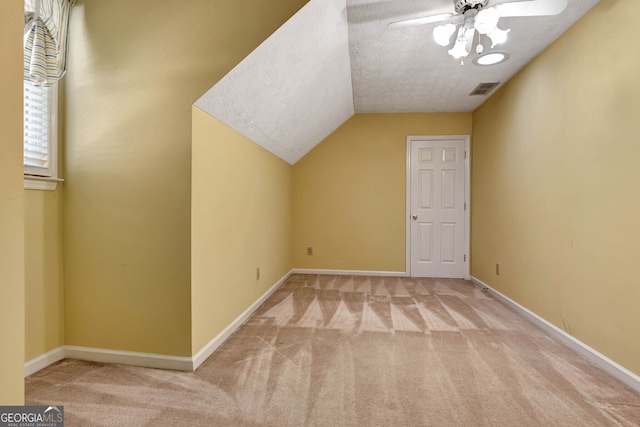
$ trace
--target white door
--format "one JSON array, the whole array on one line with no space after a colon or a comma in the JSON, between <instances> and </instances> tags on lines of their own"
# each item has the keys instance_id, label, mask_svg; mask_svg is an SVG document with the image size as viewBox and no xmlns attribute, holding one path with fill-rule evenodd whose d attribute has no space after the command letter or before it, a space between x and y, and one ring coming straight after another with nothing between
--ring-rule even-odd
<instances>
[{"instance_id":1,"label":"white door","mask_svg":"<svg viewBox=\"0 0 640 427\"><path fill-rule=\"evenodd\" d=\"M407 258L411 261L408 266L412 277L431 277L464 278L468 277L467 234L468 214L466 209L467 197L466 192L467 178L466 161L467 137L409 137L408 144L410 169L408 173L408 206L409 210L408 237L409 241Z\"/></svg>"}]
</instances>

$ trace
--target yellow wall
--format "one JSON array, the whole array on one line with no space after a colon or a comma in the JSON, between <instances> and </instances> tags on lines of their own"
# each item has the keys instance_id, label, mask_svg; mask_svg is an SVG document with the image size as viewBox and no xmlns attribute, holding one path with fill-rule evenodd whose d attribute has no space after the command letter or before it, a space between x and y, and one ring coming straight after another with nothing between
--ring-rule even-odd
<instances>
[{"instance_id":1,"label":"yellow wall","mask_svg":"<svg viewBox=\"0 0 640 427\"><path fill-rule=\"evenodd\" d=\"M471 133L471 113L428 113L422 114L365 114L355 115L293 166L293 224L292 247L293 265L297 268L389 271L402 272L406 270L405 256L406 156L406 137L410 135L467 135ZM306 256L306 247L313 247L313 256Z\"/></svg>"},{"instance_id":2,"label":"yellow wall","mask_svg":"<svg viewBox=\"0 0 640 427\"><path fill-rule=\"evenodd\" d=\"M22 87L22 24L23 4L22 0L5 0L0 2L0 56L2 63L0 70L0 122L1 135L0 140L0 335L0 405L22 405L24 401L24 387L23 374L25 333L24 318L24 219L23 192Z\"/></svg>"},{"instance_id":3,"label":"yellow wall","mask_svg":"<svg viewBox=\"0 0 640 427\"><path fill-rule=\"evenodd\" d=\"M25 274L26 346L25 360L29 361L47 352L64 345L64 333L62 249L62 205L63 189L61 183L56 191L24 190L25 226Z\"/></svg>"},{"instance_id":4,"label":"yellow wall","mask_svg":"<svg viewBox=\"0 0 640 427\"><path fill-rule=\"evenodd\" d=\"M69 68L66 78L66 175L64 205L65 340L67 345L73 345L184 356L191 355L190 199L191 171L191 104L272 33L305 3L301 0L266 2L251 0L193 0L189 1L123 0L96 1L79 0L72 11Z\"/></svg>"},{"instance_id":5,"label":"yellow wall","mask_svg":"<svg viewBox=\"0 0 640 427\"><path fill-rule=\"evenodd\" d=\"M640 290L636 269L640 258L640 199L637 188L640 184L638 121L640 114L640 56L628 48L630 41L640 40L640 27L634 22L640 11L640 2L633 0L603 1L515 78L474 113L472 171L472 274L636 373L640 375L640 343L638 339ZM501 275L495 276L495 262L501 263Z\"/></svg>"},{"instance_id":6,"label":"yellow wall","mask_svg":"<svg viewBox=\"0 0 640 427\"><path fill-rule=\"evenodd\" d=\"M290 243L291 217L291 166L211 116L193 106L192 187L192 329L193 355L200 350L279 280L291 269ZM260 267L260 280L256 279L256 270Z\"/></svg>"}]
</instances>

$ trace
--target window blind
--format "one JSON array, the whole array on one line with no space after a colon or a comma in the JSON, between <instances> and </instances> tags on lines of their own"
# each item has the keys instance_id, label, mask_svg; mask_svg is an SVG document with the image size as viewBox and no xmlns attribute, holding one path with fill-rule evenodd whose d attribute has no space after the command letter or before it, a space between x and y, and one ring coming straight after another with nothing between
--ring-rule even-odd
<instances>
[{"instance_id":1,"label":"window blind","mask_svg":"<svg viewBox=\"0 0 640 427\"><path fill-rule=\"evenodd\" d=\"M51 123L52 119L51 102L51 87L37 86L28 81L24 81L24 162L25 174L52 177L52 172L51 163L52 159L51 152Z\"/></svg>"}]
</instances>

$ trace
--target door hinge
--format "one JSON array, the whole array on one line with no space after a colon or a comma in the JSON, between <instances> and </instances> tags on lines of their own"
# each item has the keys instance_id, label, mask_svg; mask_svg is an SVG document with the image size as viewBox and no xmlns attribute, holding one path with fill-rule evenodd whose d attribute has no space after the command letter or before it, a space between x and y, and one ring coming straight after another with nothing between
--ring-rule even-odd
<instances>
[{"instance_id":1,"label":"door hinge","mask_svg":"<svg viewBox=\"0 0 640 427\"><path fill-rule=\"evenodd\" d=\"M467 151L464 151L464 159L467 159Z\"/></svg>"},{"instance_id":2,"label":"door hinge","mask_svg":"<svg viewBox=\"0 0 640 427\"><path fill-rule=\"evenodd\" d=\"M464 257L464 262L466 262L466 254L462 257Z\"/></svg>"},{"instance_id":3,"label":"door hinge","mask_svg":"<svg viewBox=\"0 0 640 427\"><path fill-rule=\"evenodd\" d=\"M467 208L467 204L465 201L464 205L464 209L466 212Z\"/></svg>"}]
</instances>

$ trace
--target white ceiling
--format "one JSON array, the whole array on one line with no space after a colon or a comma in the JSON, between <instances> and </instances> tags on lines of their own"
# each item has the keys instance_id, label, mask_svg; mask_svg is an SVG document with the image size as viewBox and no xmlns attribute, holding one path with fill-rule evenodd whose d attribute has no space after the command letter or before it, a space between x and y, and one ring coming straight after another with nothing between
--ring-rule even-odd
<instances>
[{"instance_id":1,"label":"white ceiling","mask_svg":"<svg viewBox=\"0 0 640 427\"><path fill-rule=\"evenodd\" d=\"M386 24L394 21L453 11L453 0L310 0L304 7L194 104L290 164L295 163L355 113L440 112L472 112L489 97L468 95L481 82L506 82L596 4L599 0L570 0L567 8L561 15L550 17L501 18L500 27L512 29L507 43L498 47L512 56L506 63L488 67L480 67L472 64L470 55L463 67L447 53L447 49L435 44L431 35L436 24L389 29ZM489 6L504 1L490 0Z\"/></svg>"},{"instance_id":2,"label":"white ceiling","mask_svg":"<svg viewBox=\"0 0 640 427\"><path fill-rule=\"evenodd\" d=\"M345 0L312 0L196 102L196 106L216 118L289 163L293 164L352 116L354 112Z\"/></svg>"},{"instance_id":3,"label":"white ceiling","mask_svg":"<svg viewBox=\"0 0 640 427\"><path fill-rule=\"evenodd\" d=\"M347 0L351 60L355 107L357 113L410 112L466 112L475 110L486 100L486 96L469 96L470 92L481 82L506 82L572 25L599 0L569 0L568 6L561 15L550 17L501 18L499 27L503 29L511 28L508 41L494 49L508 52L511 56L507 62L489 67L474 66L470 60L474 55L469 56L463 67L447 53L448 48L441 47L433 41L432 32L438 23L418 26L389 29L386 24L395 21L442 13L453 12L453 0ZM490 1L489 5L513 1L509 0Z\"/></svg>"}]
</instances>

